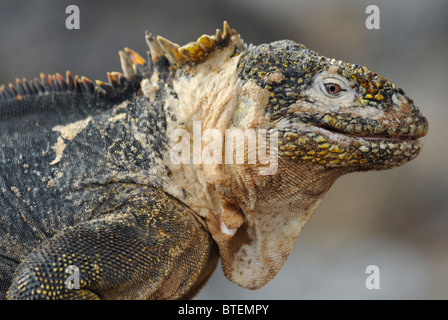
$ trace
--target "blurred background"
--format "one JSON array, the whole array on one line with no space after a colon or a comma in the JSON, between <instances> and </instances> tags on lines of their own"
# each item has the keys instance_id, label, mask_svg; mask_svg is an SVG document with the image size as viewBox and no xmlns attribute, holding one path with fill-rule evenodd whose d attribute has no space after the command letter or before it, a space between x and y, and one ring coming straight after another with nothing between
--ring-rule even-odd
<instances>
[{"instance_id":1,"label":"blurred background","mask_svg":"<svg viewBox=\"0 0 448 320\"><path fill-rule=\"evenodd\" d=\"M448 66L448 2L444 0L391 0L387 1L365 0L270 0L110 1L42 0L38 1L2 0L0 4L0 83L14 82L16 77L32 79L40 73L63 73L67 70L94 79L106 80L106 71L120 71L118 51L127 46L145 55L144 31L148 30L180 44L195 40L202 34L213 34L225 19L241 34L246 43L259 43L288 39L300 42L323 55L366 66L400 86L415 102L428 119L430 127L422 153L417 159L401 167L388 171L350 174L337 181L301 235L284 267L276 278L260 290L252 291L235 286L223 276L220 266L196 299L448 299L448 115L446 102ZM80 30L67 30L65 8L73 3L80 8ZM380 30L368 30L365 26L366 6L378 5L380 12ZM378 265L380 272L380 290L368 290L365 285L367 265Z\"/></svg>"}]
</instances>

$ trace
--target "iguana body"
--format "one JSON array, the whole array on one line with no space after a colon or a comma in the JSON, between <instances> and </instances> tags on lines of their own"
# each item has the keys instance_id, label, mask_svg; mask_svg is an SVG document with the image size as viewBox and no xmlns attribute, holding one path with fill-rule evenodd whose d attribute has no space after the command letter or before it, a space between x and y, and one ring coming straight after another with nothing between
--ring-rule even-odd
<instances>
[{"instance_id":1,"label":"iguana body","mask_svg":"<svg viewBox=\"0 0 448 320\"><path fill-rule=\"evenodd\" d=\"M146 37L150 49L148 62L128 48L120 54L124 74L109 73L109 83L91 83L87 78L44 76L34 81L23 80L0 90L0 297L14 299L164 299L191 298L211 275L220 256L226 277L239 285L253 289L263 286L278 273L302 229L326 192L338 177L348 172L394 168L416 157L422 147L418 139L427 133L427 121L401 89L363 67L325 58L299 44L284 40L259 46L247 46L225 22L223 30L182 47L161 38ZM173 163L173 151L180 141L171 134L180 128L191 139L198 123L201 130L213 129L225 136L226 129L266 129L266 139L274 137L279 147L268 151L278 162L262 175L259 170L269 166L264 163L207 163L201 162ZM67 266L77 266L80 271L80 289L68 289L65 282L70 275Z\"/></svg>"}]
</instances>

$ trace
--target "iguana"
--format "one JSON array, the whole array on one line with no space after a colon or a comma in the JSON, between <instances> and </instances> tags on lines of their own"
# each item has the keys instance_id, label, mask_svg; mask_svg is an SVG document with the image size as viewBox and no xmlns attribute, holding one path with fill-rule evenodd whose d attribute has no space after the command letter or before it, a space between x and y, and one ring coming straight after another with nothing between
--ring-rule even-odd
<instances>
[{"instance_id":1,"label":"iguana","mask_svg":"<svg viewBox=\"0 0 448 320\"><path fill-rule=\"evenodd\" d=\"M146 41L149 47L147 60L128 47L118 53L123 71L107 73L108 81L93 81L70 74L42 75L34 80L19 80L0 89L0 297L10 299L185 299L194 297L213 272L220 258L226 278L243 287L256 290L266 284L279 272L300 233L323 197L337 178L349 172L391 169L417 157L422 145L419 139L427 134L428 123L410 98L392 83L363 66L326 58L300 44L287 40L258 45L247 45L225 21L223 29L182 46L146 32ZM226 154L222 161L197 161L198 152L217 159L226 152L222 145L235 147L230 157ZM219 141L232 128L248 141L238 145L236 139ZM261 147L265 147L266 157L256 157L252 163L246 160ZM194 129L216 134L194 140ZM254 152L250 132L261 132ZM78 270L79 289L75 285L74 268ZM276 165L263 161L272 156Z\"/></svg>"}]
</instances>

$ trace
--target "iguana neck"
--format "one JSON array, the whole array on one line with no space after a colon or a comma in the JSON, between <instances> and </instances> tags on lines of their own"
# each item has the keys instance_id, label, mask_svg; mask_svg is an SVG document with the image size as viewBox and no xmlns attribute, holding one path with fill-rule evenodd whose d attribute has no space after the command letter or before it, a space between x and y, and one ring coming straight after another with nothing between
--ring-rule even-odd
<instances>
[{"instance_id":1,"label":"iguana neck","mask_svg":"<svg viewBox=\"0 0 448 320\"><path fill-rule=\"evenodd\" d=\"M260 175L258 165L227 165L222 157L222 163L205 164L199 159L194 159L194 144L198 142L194 131L200 129L199 139L201 143L200 151L203 152L205 142L201 134L210 129L217 130L224 138L226 128L264 128L263 120L256 116L261 111L256 108L264 105L263 101L269 98L267 91L256 86L251 81L243 83L239 77L237 69L238 57L231 57L232 51L228 48L217 53L215 58L195 66L188 72L177 74L172 83L165 86L167 118L170 144L166 156L172 175L165 187L166 191L184 202L203 218L208 229L219 247L224 271L230 279L241 286L251 288L259 288L275 276L285 261L298 236L325 193L336 179L343 173L338 169L331 169L313 165L298 166L294 162L279 160L277 171L270 175ZM171 152L180 141L187 142L190 153L188 163L174 164ZM182 136L178 130L183 130L186 135ZM271 193L276 190L275 196Z\"/></svg>"},{"instance_id":2,"label":"iguana neck","mask_svg":"<svg viewBox=\"0 0 448 320\"><path fill-rule=\"evenodd\" d=\"M216 172L215 186L219 193L223 211L220 215L221 221L207 221L212 235L219 246L224 272L229 279L241 286L253 289L262 287L276 275L286 260L296 240L322 199L325 194L337 178L345 172L340 170L308 165L298 167L295 163L285 160L279 160L278 172L274 175L260 176L257 171L247 167L239 166L228 166L221 172ZM276 190L274 195L272 190Z\"/></svg>"}]
</instances>

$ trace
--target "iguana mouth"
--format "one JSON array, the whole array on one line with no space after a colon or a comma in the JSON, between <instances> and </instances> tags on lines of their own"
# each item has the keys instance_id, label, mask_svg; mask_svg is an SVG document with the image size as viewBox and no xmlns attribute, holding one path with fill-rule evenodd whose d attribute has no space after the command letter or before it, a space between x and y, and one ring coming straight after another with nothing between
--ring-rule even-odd
<instances>
[{"instance_id":1,"label":"iguana mouth","mask_svg":"<svg viewBox=\"0 0 448 320\"><path fill-rule=\"evenodd\" d=\"M415 158L419 153L422 147L422 143L419 139L425 135L427 131L427 124L425 118L420 126L421 129L411 134L368 134L364 135L355 133L347 132L329 126L308 124L299 128L288 130L289 129L279 131L279 137L278 141L279 149L279 156L288 158L296 161L314 163L332 167L347 167L356 168L356 170L381 170L401 165Z\"/></svg>"},{"instance_id":2,"label":"iguana mouth","mask_svg":"<svg viewBox=\"0 0 448 320\"><path fill-rule=\"evenodd\" d=\"M327 113L323 114L293 114L287 127L292 130L302 130L306 131L310 128L321 129L334 134L340 134L349 138L362 139L370 141L388 141L392 142L415 141L425 136L428 131L428 123L426 118L420 113L414 113L400 119L388 119L386 114L384 117L375 119L371 118L356 117L347 113Z\"/></svg>"},{"instance_id":3,"label":"iguana mouth","mask_svg":"<svg viewBox=\"0 0 448 320\"><path fill-rule=\"evenodd\" d=\"M377 120L357 118L338 121L334 124L331 122L325 122L326 118L324 116L321 121L316 121L315 126L332 132L344 134L368 140L390 140L399 141L420 139L426 135L428 131L428 121L422 115L418 115L415 117L410 117L407 122L396 125L390 125L388 120Z\"/></svg>"},{"instance_id":4,"label":"iguana mouth","mask_svg":"<svg viewBox=\"0 0 448 320\"><path fill-rule=\"evenodd\" d=\"M359 138L370 141L390 141L394 142L411 141L415 141L425 136L428 131L428 120L419 113L416 117L408 117L407 121L394 126L390 125L385 125L390 121L384 120L378 120L358 118L353 118L343 117L346 115L338 116L336 122L332 116L327 115L319 116L311 118L307 117L307 124L319 128L329 131L333 133L345 135L354 138Z\"/></svg>"},{"instance_id":5,"label":"iguana mouth","mask_svg":"<svg viewBox=\"0 0 448 320\"><path fill-rule=\"evenodd\" d=\"M355 136L353 137L361 138L371 141L392 141L396 142L409 141L416 141L422 137L423 136Z\"/></svg>"},{"instance_id":6,"label":"iguana mouth","mask_svg":"<svg viewBox=\"0 0 448 320\"><path fill-rule=\"evenodd\" d=\"M338 134L346 135L346 136L354 138L359 138L370 141L389 141L393 142L412 141L416 141L424 137L427 133L427 129L424 129L423 131L409 135L390 134L384 135L362 135L349 133L332 128L320 126L316 126L316 127Z\"/></svg>"}]
</instances>

